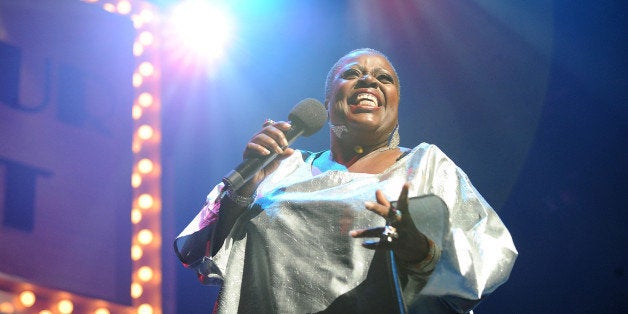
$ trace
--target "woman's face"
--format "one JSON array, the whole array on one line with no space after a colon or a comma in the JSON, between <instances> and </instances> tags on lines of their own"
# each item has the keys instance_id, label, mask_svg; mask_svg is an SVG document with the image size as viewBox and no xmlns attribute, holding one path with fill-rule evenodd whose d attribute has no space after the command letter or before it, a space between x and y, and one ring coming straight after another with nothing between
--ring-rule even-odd
<instances>
[{"instance_id":1,"label":"woman's face","mask_svg":"<svg viewBox=\"0 0 628 314\"><path fill-rule=\"evenodd\" d=\"M384 56L369 52L359 51L343 58L339 68L335 73L331 89L325 104L328 109L331 123L335 125L345 125L350 133L355 132L372 132L377 139L390 134L398 122L399 86L398 79L393 68Z\"/></svg>"}]
</instances>

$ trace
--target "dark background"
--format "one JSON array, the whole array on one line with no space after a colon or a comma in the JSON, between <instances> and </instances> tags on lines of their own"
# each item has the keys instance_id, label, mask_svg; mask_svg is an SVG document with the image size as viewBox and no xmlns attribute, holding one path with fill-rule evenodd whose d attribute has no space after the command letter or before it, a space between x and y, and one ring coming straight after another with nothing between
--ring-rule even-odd
<instances>
[{"instance_id":1,"label":"dark background","mask_svg":"<svg viewBox=\"0 0 628 314\"><path fill-rule=\"evenodd\" d=\"M626 136L628 95L626 12L622 1L476 1L430 0L422 1L233 1L232 8L239 29L227 58L220 65L183 64L173 51L177 48L164 44L163 120L164 199L172 200L164 205L164 265L176 270L173 284L164 281L164 309L184 313L210 312L217 289L199 285L193 273L179 265L167 243L193 218L210 189L240 161L244 145L266 118L285 119L292 106L305 97L322 99L324 78L331 65L343 54L355 48L370 47L386 53L397 68L402 83L400 117L402 146L413 147L422 141L438 144L470 177L477 188L494 207L511 232L520 254L509 281L478 306L475 313L619 313L628 310L626 275L626 148L622 139ZM310 138L298 140L294 146L316 151L327 149L328 128ZM154 1L166 11L174 1Z\"/></svg>"}]
</instances>

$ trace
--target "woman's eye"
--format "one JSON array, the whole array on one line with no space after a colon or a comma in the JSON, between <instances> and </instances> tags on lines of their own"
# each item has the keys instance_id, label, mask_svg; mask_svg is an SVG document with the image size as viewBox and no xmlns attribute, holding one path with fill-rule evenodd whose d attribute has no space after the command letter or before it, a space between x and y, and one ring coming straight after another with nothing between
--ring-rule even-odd
<instances>
[{"instance_id":1,"label":"woman's eye","mask_svg":"<svg viewBox=\"0 0 628 314\"><path fill-rule=\"evenodd\" d=\"M392 83L394 82L392 77L389 75L380 75L379 77L378 75L378 80L384 83Z\"/></svg>"},{"instance_id":2,"label":"woman's eye","mask_svg":"<svg viewBox=\"0 0 628 314\"><path fill-rule=\"evenodd\" d=\"M342 76L344 78L354 78L359 76L359 72L357 70L353 69L348 69L350 70L345 71Z\"/></svg>"}]
</instances>

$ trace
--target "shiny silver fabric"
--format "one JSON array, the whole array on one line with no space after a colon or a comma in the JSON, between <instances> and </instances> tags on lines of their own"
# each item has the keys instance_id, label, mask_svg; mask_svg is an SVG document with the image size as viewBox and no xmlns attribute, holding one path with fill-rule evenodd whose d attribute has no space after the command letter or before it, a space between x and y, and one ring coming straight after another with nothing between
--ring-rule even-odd
<instances>
[{"instance_id":1,"label":"shiny silver fabric","mask_svg":"<svg viewBox=\"0 0 628 314\"><path fill-rule=\"evenodd\" d=\"M404 182L411 182L409 197L436 195L445 203L442 209L411 208L413 218L419 229L434 241L443 252L426 284L401 266L400 273L404 297L410 313L436 313L454 310L463 312L471 310L481 297L491 292L507 280L517 255L511 236L497 215L471 184L466 174L435 146L423 143L381 174L349 173L331 161L328 153L305 157L298 151L283 162L280 167L258 187L256 201L239 220L226 242L217 254L191 265L209 282L224 281L218 309L222 313L250 312L261 313L370 312L393 312L397 303L391 293L391 277L386 264L387 252L369 250L360 246L362 239L353 239L347 234L350 230L384 225L385 219L363 208L365 200L375 201L375 190L381 189L389 200L396 200ZM212 221L219 201L220 184L208 196L209 203L179 237L191 235ZM319 157L314 164L324 167L322 174L313 164L314 157Z\"/></svg>"}]
</instances>

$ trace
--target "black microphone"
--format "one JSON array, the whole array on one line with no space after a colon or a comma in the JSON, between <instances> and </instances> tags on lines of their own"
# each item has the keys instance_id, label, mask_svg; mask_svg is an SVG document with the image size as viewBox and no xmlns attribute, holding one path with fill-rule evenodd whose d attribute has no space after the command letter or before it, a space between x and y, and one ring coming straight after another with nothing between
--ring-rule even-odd
<instances>
[{"instance_id":1,"label":"black microphone","mask_svg":"<svg viewBox=\"0 0 628 314\"><path fill-rule=\"evenodd\" d=\"M291 124L291 129L285 132L285 135L289 145L298 137L302 135L307 137L319 131L325 123L327 119L327 113L325 107L317 100L310 97L299 102L291 111L288 117ZM260 170L276 158L278 154L271 151L271 154L264 156L247 158L242 162L222 180L227 188L236 191L253 177Z\"/></svg>"}]
</instances>

